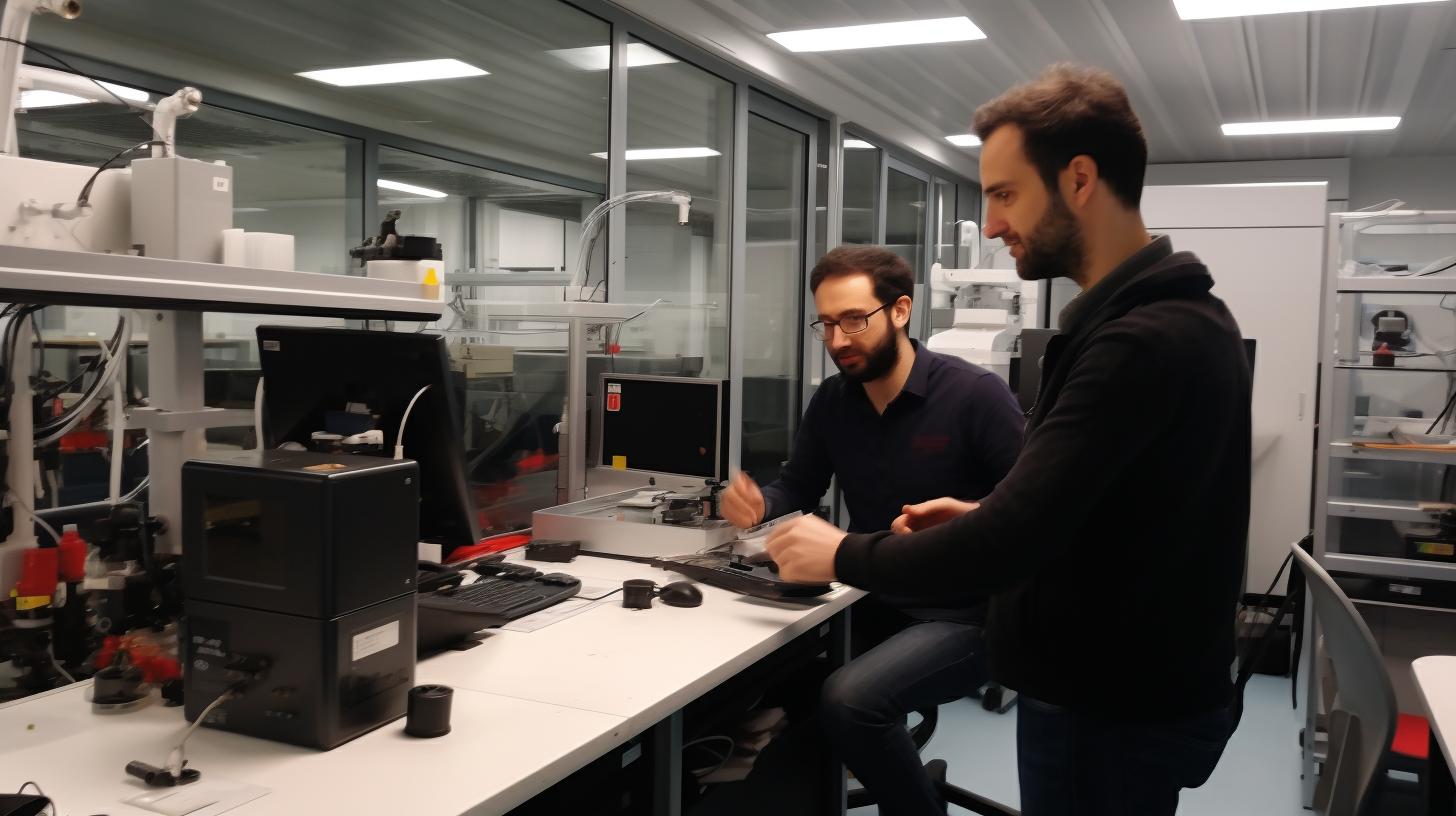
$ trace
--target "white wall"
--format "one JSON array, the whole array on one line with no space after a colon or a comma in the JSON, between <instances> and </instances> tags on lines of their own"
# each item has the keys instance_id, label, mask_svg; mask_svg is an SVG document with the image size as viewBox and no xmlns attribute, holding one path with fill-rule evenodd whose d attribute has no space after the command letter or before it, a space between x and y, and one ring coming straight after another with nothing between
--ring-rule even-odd
<instances>
[{"instance_id":1,"label":"white wall","mask_svg":"<svg viewBox=\"0 0 1456 816\"><path fill-rule=\"evenodd\" d=\"M1409 208L1456 210L1456 156L1426 156L1353 160L1350 181L1350 203L1353 209L1369 206L1391 198L1404 200Z\"/></svg>"},{"instance_id":2,"label":"white wall","mask_svg":"<svg viewBox=\"0 0 1456 816\"><path fill-rule=\"evenodd\" d=\"M1152 186L1228 184L1323 181L1328 183L1326 196L1329 201L1341 205L1332 209L1344 209L1344 204L1350 197L1352 160L1345 158L1299 160L1196 163L1149 165L1144 184Z\"/></svg>"},{"instance_id":3,"label":"white wall","mask_svg":"<svg viewBox=\"0 0 1456 816\"><path fill-rule=\"evenodd\" d=\"M1252 488L1246 592L1264 592L1292 544L1310 529L1319 322L1321 310L1326 194L1321 186L1251 187L1151 187L1144 194L1143 215L1151 231L1171 235L1175 249L1194 251L1208 266L1215 280L1214 294L1224 300L1238 322L1243 336L1257 340L1252 409L1253 431Z\"/></svg>"}]
</instances>

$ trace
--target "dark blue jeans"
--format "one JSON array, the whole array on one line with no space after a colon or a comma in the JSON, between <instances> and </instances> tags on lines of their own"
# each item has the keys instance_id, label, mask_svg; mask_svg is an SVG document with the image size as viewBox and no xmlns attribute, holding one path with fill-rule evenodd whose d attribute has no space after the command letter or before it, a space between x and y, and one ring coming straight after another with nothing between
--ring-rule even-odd
<instances>
[{"instance_id":1,"label":"dark blue jeans","mask_svg":"<svg viewBox=\"0 0 1456 816\"><path fill-rule=\"evenodd\" d=\"M982 628L954 622L917 622L861 655L831 675L822 689L820 714L826 730L860 784L876 796L882 816L917 816L945 813L904 722L908 713L946 703L975 692L985 680Z\"/></svg>"},{"instance_id":2,"label":"dark blue jeans","mask_svg":"<svg viewBox=\"0 0 1456 816\"><path fill-rule=\"evenodd\" d=\"M1200 787L1210 777L1231 735L1232 717L1227 709L1171 720L1146 723L1069 711L1021 695L1018 710L1018 760L1023 816L1174 816L1181 789Z\"/></svg>"}]
</instances>

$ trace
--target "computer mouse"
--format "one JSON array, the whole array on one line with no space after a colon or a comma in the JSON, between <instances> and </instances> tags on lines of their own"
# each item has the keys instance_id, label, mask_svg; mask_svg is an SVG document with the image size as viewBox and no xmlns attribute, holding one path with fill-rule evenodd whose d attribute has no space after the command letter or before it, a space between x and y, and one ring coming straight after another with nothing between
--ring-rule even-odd
<instances>
[{"instance_id":1,"label":"computer mouse","mask_svg":"<svg viewBox=\"0 0 1456 816\"><path fill-rule=\"evenodd\" d=\"M702 605L703 595L696 585L688 581L679 581L663 585L658 592L658 596L664 604L676 607L696 607Z\"/></svg>"}]
</instances>

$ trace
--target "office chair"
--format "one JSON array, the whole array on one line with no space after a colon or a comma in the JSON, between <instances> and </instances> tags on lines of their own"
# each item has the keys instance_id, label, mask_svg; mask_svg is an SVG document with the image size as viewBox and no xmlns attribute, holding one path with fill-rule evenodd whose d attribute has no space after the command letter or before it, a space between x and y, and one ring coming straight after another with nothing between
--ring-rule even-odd
<instances>
[{"instance_id":1,"label":"office chair","mask_svg":"<svg viewBox=\"0 0 1456 816\"><path fill-rule=\"evenodd\" d=\"M949 805L953 805L984 816L1020 816L1020 812L948 783L947 778L948 767L946 761L937 759L926 763L925 769L930 776L940 797ZM912 740L918 750L922 750L932 736L938 722L938 708L932 707L917 712L922 719L910 728ZM861 788L849 791L846 802L847 810L878 804L870 791Z\"/></svg>"},{"instance_id":2,"label":"office chair","mask_svg":"<svg viewBox=\"0 0 1456 816\"><path fill-rule=\"evenodd\" d=\"M1378 785L1390 764L1390 747L1395 736L1398 714L1394 689L1375 640L1363 619L1327 572L1297 544L1293 546L1294 559L1306 577L1308 598L1339 684L1339 690L1330 703L1328 752L1316 790L1312 810L1318 816L1359 816L1372 811Z\"/></svg>"}]
</instances>

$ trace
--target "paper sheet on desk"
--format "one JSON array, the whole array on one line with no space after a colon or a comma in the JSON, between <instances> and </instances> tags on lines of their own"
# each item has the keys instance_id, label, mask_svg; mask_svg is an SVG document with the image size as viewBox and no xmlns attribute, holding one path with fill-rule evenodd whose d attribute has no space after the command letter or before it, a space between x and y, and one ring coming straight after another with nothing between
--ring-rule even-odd
<instances>
[{"instance_id":1,"label":"paper sheet on desk","mask_svg":"<svg viewBox=\"0 0 1456 816\"><path fill-rule=\"evenodd\" d=\"M124 801L139 808L168 816L216 816L268 794L270 789L245 783L216 778L209 778L179 787L150 791Z\"/></svg>"}]
</instances>

